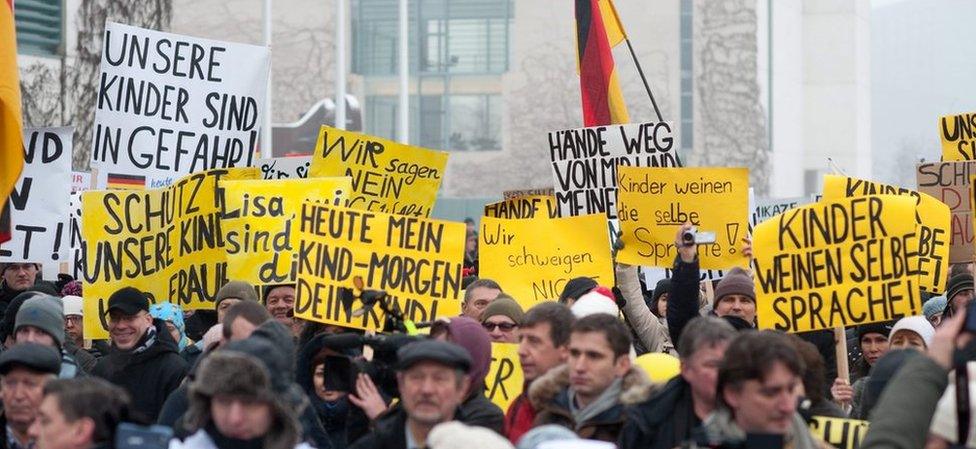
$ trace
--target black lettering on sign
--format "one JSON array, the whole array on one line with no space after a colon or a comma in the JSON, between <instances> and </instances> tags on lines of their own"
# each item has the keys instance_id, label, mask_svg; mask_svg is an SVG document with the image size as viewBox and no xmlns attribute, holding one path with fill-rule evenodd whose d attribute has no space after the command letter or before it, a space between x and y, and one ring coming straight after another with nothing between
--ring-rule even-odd
<instances>
[{"instance_id":1,"label":"black lettering on sign","mask_svg":"<svg viewBox=\"0 0 976 449\"><path fill-rule=\"evenodd\" d=\"M113 40L111 29L107 27L105 31L103 58L111 66L122 66L150 71L157 74L219 83L223 80L214 72L221 64L219 58L227 49L219 46L207 46L178 40L174 42L166 37L152 43L149 36L138 36L124 31Z\"/></svg>"},{"instance_id":2,"label":"black lettering on sign","mask_svg":"<svg viewBox=\"0 0 976 449\"><path fill-rule=\"evenodd\" d=\"M341 135L333 141L330 137L329 130L323 130L323 147L318 151L322 158L327 158L336 150L338 150L338 155L343 162L350 162L351 157L356 165L366 166L367 165L377 170L380 166L376 160L376 156L382 154L385 149L384 145L379 142L360 137L351 142L347 142L346 136Z\"/></svg>"},{"instance_id":3,"label":"black lettering on sign","mask_svg":"<svg viewBox=\"0 0 976 449\"><path fill-rule=\"evenodd\" d=\"M353 302L349 296L352 290L331 284L327 285L319 282L309 283L305 278L300 276L297 281L296 289L295 310L296 315L309 315L318 320L326 320L334 322L355 323L364 328L378 329L383 327L378 310L372 307L364 310L357 307L362 305ZM353 307L345 307L343 299L349 304L353 304Z\"/></svg>"},{"instance_id":4,"label":"black lettering on sign","mask_svg":"<svg viewBox=\"0 0 976 449\"><path fill-rule=\"evenodd\" d=\"M941 126L942 138L945 143L955 144L954 147L961 159L968 160L976 159L976 113L969 113L950 116L941 117Z\"/></svg>"},{"instance_id":5,"label":"black lettering on sign","mask_svg":"<svg viewBox=\"0 0 976 449\"><path fill-rule=\"evenodd\" d=\"M205 262L198 264L190 264L183 269L176 272L171 276L168 283L170 301L182 305L187 305L194 302L213 302L219 288L228 282L226 267L226 262Z\"/></svg>"},{"instance_id":6,"label":"black lettering on sign","mask_svg":"<svg viewBox=\"0 0 976 449\"><path fill-rule=\"evenodd\" d=\"M506 403L512 397L506 388L505 383L512 375L515 371L515 365L512 360L505 358L499 359L492 356L492 363L498 362L498 367L493 378L490 383L490 387L488 390L488 397L493 400L497 395L501 395L505 399Z\"/></svg>"}]
</instances>

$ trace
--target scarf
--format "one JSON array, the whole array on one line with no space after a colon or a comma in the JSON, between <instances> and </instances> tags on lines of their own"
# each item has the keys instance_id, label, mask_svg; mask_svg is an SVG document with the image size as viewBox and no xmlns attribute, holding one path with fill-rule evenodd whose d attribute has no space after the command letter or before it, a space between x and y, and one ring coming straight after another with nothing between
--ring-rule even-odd
<instances>
[{"instance_id":1,"label":"scarf","mask_svg":"<svg viewBox=\"0 0 976 449\"><path fill-rule=\"evenodd\" d=\"M221 434L211 420L205 427L205 431L209 437L213 440L215 446L219 449L262 449L264 446L264 437L262 437L246 440L238 439L225 436Z\"/></svg>"},{"instance_id":2,"label":"scarf","mask_svg":"<svg viewBox=\"0 0 976 449\"><path fill-rule=\"evenodd\" d=\"M155 326L153 326L148 328L148 330L140 345L133 349L132 354L139 354L144 352L148 350L156 341L156 330Z\"/></svg>"},{"instance_id":3,"label":"scarf","mask_svg":"<svg viewBox=\"0 0 976 449\"><path fill-rule=\"evenodd\" d=\"M725 408L719 408L708 417L703 426L709 443L724 443L741 444L745 443L747 435L735 422L730 411ZM814 449L818 447L809 430L806 423L799 414L794 413L792 426L789 432L785 437L784 447L790 447L796 449Z\"/></svg>"},{"instance_id":4,"label":"scarf","mask_svg":"<svg viewBox=\"0 0 976 449\"><path fill-rule=\"evenodd\" d=\"M578 409L575 400L576 394L572 388L569 389L569 409L578 430L585 423L618 404L620 395L622 390L622 378L617 378L592 402L581 409Z\"/></svg>"}]
</instances>

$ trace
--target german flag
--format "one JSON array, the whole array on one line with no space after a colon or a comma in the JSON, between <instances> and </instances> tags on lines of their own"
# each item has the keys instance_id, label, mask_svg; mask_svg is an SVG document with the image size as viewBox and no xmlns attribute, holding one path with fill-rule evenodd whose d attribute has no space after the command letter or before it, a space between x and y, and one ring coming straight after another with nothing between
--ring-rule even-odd
<instances>
[{"instance_id":1,"label":"german flag","mask_svg":"<svg viewBox=\"0 0 976 449\"><path fill-rule=\"evenodd\" d=\"M0 220L0 243L10 240L11 224L9 214L6 210L9 196L20 176L24 163L21 109L21 98L19 84L15 22L13 8L13 0L1 0L0 5L0 217L5 217Z\"/></svg>"},{"instance_id":2,"label":"german flag","mask_svg":"<svg viewBox=\"0 0 976 449\"><path fill-rule=\"evenodd\" d=\"M107 177L107 189L112 190L122 190L127 189L144 190L146 180L145 176L109 173Z\"/></svg>"},{"instance_id":3,"label":"german flag","mask_svg":"<svg viewBox=\"0 0 976 449\"><path fill-rule=\"evenodd\" d=\"M575 0L575 10L581 94L584 123L586 127L613 124L629 123L629 117L616 74L614 61L611 48L622 41L626 37L611 0Z\"/></svg>"}]
</instances>

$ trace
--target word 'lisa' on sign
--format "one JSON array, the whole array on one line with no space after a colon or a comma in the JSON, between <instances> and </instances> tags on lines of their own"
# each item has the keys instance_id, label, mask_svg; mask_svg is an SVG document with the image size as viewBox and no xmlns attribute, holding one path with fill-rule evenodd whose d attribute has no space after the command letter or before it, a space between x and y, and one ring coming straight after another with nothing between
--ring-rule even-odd
<instances>
[{"instance_id":1,"label":"word 'lisa' on sign","mask_svg":"<svg viewBox=\"0 0 976 449\"><path fill-rule=\"evenodd\" d=\"M297 263L296 248L298 244L298 216L304 201L327 202L338 205L345 203L352 182L346 177L331 178L223 181L219 185L225 192L226 208L222 222L223 234L226 242L228 278L245 281L255 285L292 284L296 281Z\"/></svg>"},{"instance_id":2,"label":"word 'lisa' on sign","mask_svg":"<svg viewBox=\"0 0 976 449\"><path fill-rule=\"evenodd\" d=\"M107 339L105 313L109 296L122 287L134 287L146 293L152 302L168 301L181 306L184 310L211 309L218 290L227 282L225 241L221 234L221 220L224 206L223 191L217 188L219 181L225 179L255 179L259 176L256 167L212 170L185 176L166 188L143 190L118 190L88 191L82 193L82 235L84 260L85 338Z\"/></svg>"},{"instance_id":3,"label":"word 'lisa' on sign","mask_svg":"<svg viewBox=\"0 0 976 449\"><path fill-rule=\"evenodd\" d=\"M105 26L92 136L91 166L97 170L96 187L101 189L113 184L126 184L133 187L154 188L167 186L183 175L212 169L251 166L255 155L264 108L270 61L270 50L266 47L203 39L107 22Z\"/></svg>"},{"instance_id":4,"label":"word 'lisa' on sign","mask_svg":"<svg viewBox=\"0 0 976 449\"><path fill-rule=\"evenodd\" d=\"M913 199L915 207L916 239L918 243L919 281L919 288L927 292L944 292L947 283L949 266L949 234L951 226L951 214L948 206L927 194L904 188L866 180L836 175L826 175L824 179L823 198L828 200L851 197L882 194L907 196Z\"/></svg>"},{"instance_id":5,"label":"word 'lisa' on sign","mask_svg":"<svg viewBox=\"0 0 976 449\"><path fill-rule=\"evenodd\" d=\"M384 309L402 315L398 318L414 321L430 321L442 316L454 316L460 312L460 295L466 228L463 223L353 209L329 204L305 201L301 209L298 254L298 276L295 305L295 316L303 319L357 329L378 330L382 328L386 315ZM360 289L385 291L384 304L368 301L376 296L363 294Z\"/></svg>"},{"instance_id":6,"label":"word 'lisa' on sign","mask_svg":"<svg viewBox=\"0 0 976 449\"><path fill-rule=\"evenodd\" d=\"M814 436L838 449L858 449L869 431L869 422L867 421L820 416L814 416L812 421L809 424L810 431Z\"/></svg>"},{"instance_id":7,"label":"word 'lisa' on sign","mask_svg":"<svg viewBox=\"0 0 976 449\"><path fill-rule=\"evenodd\" d=\"M398 143L390 140L355 132L322 126L319 133L310 168L310 177L326 177L347 176L352 179L352 192L349 198L349 207L371 211L420 217L429 217L435 203L437 192L442 181L448 158L448 153Z\"/></svg>"},{"instance_id":8,"label":"word 'lisa' on sign","mask_svg":"<svg viewBox=\"0 0 976 449\"><path fill-rule=\"evenodd\" d=\"M958 114L939 117L939 128L942 147L942 161L953 161L976 160L976 112Z\"/></svg>"},{"instance_id":9,"label":"word 'lisa' on sign","mask_svg":"<svg viewBox=\"0 0 976 449\"><path fill-rule=\"evenodd\" d=\"M949 263L968 263L972 262L974 251L974 238L969 188L971 175L976 174L976 161L961 161L959 162L945 162L923 163L916 166L916 178L919 191L930 195L948 206L951 212L951 221Z\"/></svg>"},{"instance_id":10,"label":"word 'lisa' on sign","mask_svg":"<svg viewBox=\"0 0 976 449\"><path fill-rule=\"evenodd\" d=\"M654 167L681 167L681 162L677 155L672 122L650 122L644 123L599 126L550 132L548 137L556 198L560 208L560 215L564 217L597 213L605 214L609 219L617 218L616 194L617 178L617 166Z\"/></svg>"},{"instance_id":11,"label":"word 'lisa' on sign","mask_svg":"<svg viewBox=\"0 0 976 449\"><path fill-rule=\"evenodd\" d=\"M496 218L502 218L513 219L542 217L557 218L559 211L554 197L550 195L535 195L509 198L499 202L491 203L486 205L484 211L484 216Z\"/></svg>"},{"instance_id":12,"label":"word 'lisa' on sign","mask_svg":"<svg viewBox=\"0 0 976 449\"><path fill-rule=\"evenodd\" d=\"M893 320L906 316L918 315L921 311L918 283L917 243L915 234L914 201L911 197L887 195L871 195L862 197L827 200L788 211L756 226L753 238L753 263L756 294L758 327L793 332L801 332Z\"/></svg>"},{"instance_id":13,"label":"word 'lisa' on sign","mask_svg":"<svg viewBox=\"0 0 976 449\"><path fill-rule=\"evenodd\" d=\"M680 226L686 223L694 225L699 231L714 233L714 243L696 245L702 269L726 269L735 266L745 267L749 261L740 252L740 242L746 236L749 212L748 197L748 170L743 168L642 168L621 166L618 170L618 213L624 246L618 253L617 258L620 262L635 265L655 267L671 267L676 255L675 236Z\"/></svg>"},{"instance_id":14,"label":"word 'lisa' on sign","mask_svg":"<svg viewBox=\"0 0 976 449\"><path fill-rule=\"evenodd\" d=\"M509 405L522 393L524 385L524 379L518 355L518 344L510 343L491 342L491 363L485 379L485 396L503 410L508 410Z\"/></svg>"},{"instance_id":15,"label":"word 'lisa' on sign","mask_svg":"<svg viewBox=\"0 0 976 449\"><path fill-rule=\"evenodd\" d=\"M479 238L479 272L482 277L499 280L506 290L525 310L542 301L557 299L570 279L583 276L592 278L600 285L612 285L614 279L609 243L606 232L607 220L602 213L582 216L558 218L539 217L528 219L503 219L488 217L482 217Z\"/></svg>"}]
</instances>

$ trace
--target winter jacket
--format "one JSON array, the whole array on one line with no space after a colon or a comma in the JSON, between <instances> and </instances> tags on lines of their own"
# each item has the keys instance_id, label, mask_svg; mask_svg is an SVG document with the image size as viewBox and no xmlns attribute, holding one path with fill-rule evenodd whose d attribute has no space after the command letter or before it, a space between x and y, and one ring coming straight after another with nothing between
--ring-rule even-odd
<instances>
[{"instance_id":1,"label":"winter jacket","mask_svg":"<svg viewBox=\"0 0 976 449\"><path fill-rule=\"evenodd\" d=\"M25 290L14 290L8 287L8 285L4 282L0 282L0 321L2 321L4 316L5 316L7 307L14 298Z\"/></svg>"},{"instance_id":2,"label":"winter jacket","mask_svg":"<svg viewBox=\"0 0 976 449\"><path fill-rule=\"evenodd\" d=\"M372 431L364 436L348 447L351 449L406 449L407 445L405 432L406 420L406 413L400 406L378 419Z\"/></svg>"},{"instance_id":3,"label":"winter jacket","mask_svg":"<svg viewBox=\"0 0 976 449\"><path fill-rule=\"evenodd\" d=\"M948 384L948 372L929 357L919 354L913 354L889 382L881 396L871 416L871 424L867 434L860 447L862 449L912 449L924 447L929 433L929 426L939 401Z\"/></svg>"},{"instance_id":4,"label":"winter jacket","mask_svg":"<svg viewBox=\"0 0 976 449\"><path fill-rule=\"evenodd\" d=\"M662 386L648 386L627 399L626 420L617 445L622 449L670 449L678 446L692 437L693 431L701 425L701 421L695 414L691 389L691 385L682 376L677 376Z\"/></svg>"},{"instance_id":5,"label":"winter jacket","mask_svg":"<svg viewBox=\"0 0 976 449\"><path fill-rule=\"evenodd\" d=\"M862 410L863 406L863 398L866 385L870 378L870 376L865 376L860 378L852 384L853 394L851 408L849 415L851 419L867 420L866 413Z\"/></svg>"},{"instance_id":6,"label":"winter jacket","mask_svg":"<svg viewBox=\"0 0 976 449\"><path fill-rule=\"evenodd\" d=\"M170 441L169 449L219 449L214 441L204 429L200 429L195 433L184 440L174 439ZM293 448L298 449L312 449L312 447L306 443L299 443Z\"/></svg>"},{"instance_id":7,"label":"winter jacket","mask_svg":"<svg viewBox=\"0 0 976 449\"><path fill-rule=\"evenodd\" d=\"M81 368L81 371L87 374L91 372L97 362L97 358L90 352L78 346L70 339L65 339L63 351L72 357L76 363L77 366Z\"/></svg>"},{"instance_id":8,"label":"winter jacket","mask_svg":"<svg viewBox=\"0 0 976 449\"><path fill-rule=\"evenodd\" d=\"M518 395L509 406L505 416L504 434L513 445L518 443L519 439L532 428L536 416L536 412L525 391Z\"/></svg>"},{"instance_id":9,"label":"winter jacket","mask_svg":"<svg viewBox=\"0 0 976 449\"><path fill-rule=\"evenodd\" d=\"M700 292L699 288L700 278L699 262L697 256L693 262L684 263L678 255L675 260L671 281L671 292L667 301L666 315L670 337L672 342L677 345L683 328L694 318L700 316Z\"/></svg>"},{"instance_id":10,"label":"winter jacket","mask_svg":"<svg viewBox=\"0 0 976 449\"><path fill-rule=\"evenodd\" d=\"M125 389L131 395L133 412L141 414L143 418L151 422L155 421L168 395L179 386L188 369L186 363L178 354L178 346L168 331L163 321L154 318L153 323L155 330L155 341L143 351L137 353L133 350L123 351L113 347L108 354L100 359L91 373ZM139 348L145 345L149 335L147 331L135 348Z\"/></svg>"},{"instance_id":11,"label":"winter jacket","mask_svg":"<svg viewBox=\"0 0 976 449\"><path fill-rule=\"evenodd\" d=\"M645 350L650 353L663 352L668 352L673 349L667 326L662 325L658 318L651 312L643 298L637 272L637 267L618 263L615 268L617 286L626 301L622 309L624 316Z\"/></svg>"},{"instance_id":12,"label":"winter jacket","mask_svg":"<svg viewBox=\"0 0 976 449\"><path fill-rule=\"evenodd\" d=\"M727 445L731 447L741 447L746 441L747 434L735 423L729 410L721 408L710 414L699 431L695 441L688 447L692 448L719 447L719 445ZM806 422L799 414L794 414L790 431L784 443L784 447L795 449L830 449L830 445L816 438L812 435Z\"/></svg>"},{"instance_id":13,"label":"winter jacket","mask_svg":"<svg viewBox=\"0 0 976 449\"><path fill-rule=\"evenodd\" d=\"M494 404L486 397L484 385L471 391L467 398L460 406L456 420L469 425L483 427L490 429L502 435L504 424L504 414L498 405Z\"/></svg>"},{"instance_id":14,"label":"winter jacket","mask_svg":"<svg viewBox=\"0 0 976 449\"><path fill-rule=\"evenodd\" d=\"M529 398L533 406L537 411L533 427L549 424L556 424L571 429L584 439L592 439L616 443L625 420L624 403L633 402L632 396L645 390L650 383L647 374L634 365L623 378L621 392L616 405L602 412L587 422L576 423L570 411L569 370L568 365L562 365L551 370L533 382L529 390Z\"/></svg>"}]
</instances>

